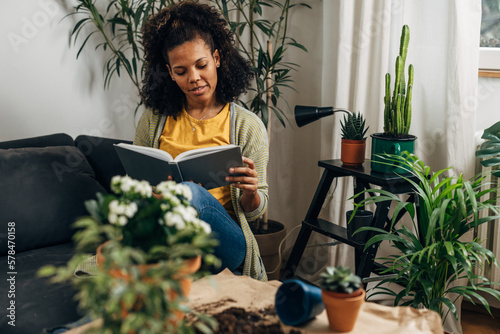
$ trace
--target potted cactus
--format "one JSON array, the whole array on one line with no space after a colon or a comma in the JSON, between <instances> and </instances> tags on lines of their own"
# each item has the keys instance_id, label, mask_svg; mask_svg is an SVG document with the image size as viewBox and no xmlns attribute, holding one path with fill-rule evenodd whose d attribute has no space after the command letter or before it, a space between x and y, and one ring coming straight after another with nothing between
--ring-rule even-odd
<instances>
[{"instance_id":1,"label":"potted cactus","mask_svg":"<svg viewBox=\"0 0 500 334\"><path fill-rule=\"evenodd\" d=\"M338 332L348 332L353 329L361 307L364 302L366 296L366 292L362 286L361 278L351 272L350 268L344 268L340 267L327 267L325 271L320 276L320 286L322 290L322 298L327 314L331 330Z\"/></svg>"},{"instance_id":2,"label":"potted cactus","mask_svg":"<svg viewBox=\"0 0 500 334\"><path fill-rule=\"evenodd\" d=\"M416 137L409 134L412 114L412 94L413 88L414 68L412 64L408 65L407 80L405 76L405 65L410 35L409 26L403 25L400 43L399 55L396 59L394 85L391 96L391 76L388 72L385 77L384 118L384 132L372 134L372 147L371 158L372 162L371 166L374 171L385 173L404 173L404 171L397 167L382 163L381 154L393 154L400 155L404 150L414 154L414 144Z\"/></svg>"},{"instance_id":3,"label":"potted cactus","mask_svg":"<svg viewBox=\"0 0 500 334\"><path fill-rule=\"evenodd\" d=\"M341 122L342 143L341 146L341 160L345 166L361 166L365 159L366 138L365 135L369 127L366 125L366 121L364 117L361 113L348 113Z\"/></svg>"}]
</instances>

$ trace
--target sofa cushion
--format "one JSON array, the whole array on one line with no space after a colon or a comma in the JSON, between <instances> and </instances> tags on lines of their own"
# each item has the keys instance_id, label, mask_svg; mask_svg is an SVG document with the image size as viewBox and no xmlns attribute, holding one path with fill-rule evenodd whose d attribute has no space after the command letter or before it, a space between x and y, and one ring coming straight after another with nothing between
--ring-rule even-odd
<instances>
[{"instance_id":1,"label":"sofa cushion","mask_svg":"<svg viewBox=\"0 0 500 334\"><path fill-rule=\"evenodd\" d=\"M73 253L73 246L70 242L65 244L28 251L16 255L16 275L9 275L7 270L0 271L0 306L2 313L0 320L0 333L33 334L40 334L43 328L51 328L59 325L73 322L79 319L83 314L77 314L77 303L74 299L77 290L69 283L50 283L50 279L37 277L37 272L42 266L50 264L58 267L66 265ZM15 303L15 328L9 325L10 318L6 316L11 312L6 310L10 305L12 299ZM7 256L0 257L0 263L7 263ZM10 282L16 282L12 287ZM13 295L8 292L12 291ZM16 279L12 280L12 276Z\"/></svg>"},{"instance_id":2,"label":"sofa cushion","mask_svg":"<svg viewBox=\"0 0 500 334\"><path fill-rule=\"evenodd\" d=\"M59 244L70 241L73 233L71 226L78 217L87 214L83 202L94 197L97 192L105 192L104 188L96 181L94 173L84 156L75 146L52 146L48 147L6 149L0 149L0 202L2 206L0 213L0 220L3 230L0 234L0 255L5 255L7 251L7 224L11 222L15 223L15 253L46 246Z\"/></svg>"}]
</instances>

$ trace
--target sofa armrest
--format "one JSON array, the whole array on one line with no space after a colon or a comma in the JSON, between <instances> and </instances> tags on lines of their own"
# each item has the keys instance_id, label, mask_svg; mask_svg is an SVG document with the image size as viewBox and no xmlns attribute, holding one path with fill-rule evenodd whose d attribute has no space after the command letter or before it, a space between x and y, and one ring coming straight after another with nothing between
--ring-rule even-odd
<instances>
[{"instance_id":1,"label":"sofa armrest","mask_svg":"<svg viewBox=\"0 0 500 334\"><path fill-rule=\"evenodd\" d=\"M37 147L60 146L74 146L74 142L72 138L68 134L60 133L48 135L26 138L15 140L0 142L0 149L11 149L31 147Z\"/></svg>"},{"instance_id":2,"label":"sofa armrest","mask_svg":"<svg viewBox=\"0 0 500 334\"><path fill-rule=\"evenodd\" d=\"M122 142L131 144L131 141L107 138L85 135L80 135L75 140L76 147L84 154L95 173L96 178L103 187L109 192L111 192L110 187L111 178L116 175L127 175L118 156L114 148L113 144Z\"/></svg>"}]
</instances>

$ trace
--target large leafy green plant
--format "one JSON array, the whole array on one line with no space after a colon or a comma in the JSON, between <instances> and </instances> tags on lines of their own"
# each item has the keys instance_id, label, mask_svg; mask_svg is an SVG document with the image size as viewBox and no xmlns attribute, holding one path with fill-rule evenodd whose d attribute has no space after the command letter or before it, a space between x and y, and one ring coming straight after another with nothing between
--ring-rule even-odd
<instances>
[{"instance_id":1,"label":"large leafy green plant","mask_svg":"<svg viewBox=\"0 0 500 334\"><path fill-rule=\"evenodd\" d=\"M485 167L495 167L500 165L500 122L498 122L486 129L485 129L481 138L486 140L481 146L480 149L475 152L476 157L483 159L479 162ZM492 172L493 175L500 177L500 170L494 169Z\"/></svg>"},{"instance_id":2,"label":"large leafy green plant","mask_svg":"<svg viewBox=\"0 0 500 334\"><path fill-rule=\"evenodd\" d=\"M292 88L291 71L298 66L283 59L289 48L306 49L289 35L288 27L290 10L296 6L310 6L302 3L293 3L289 0L282 1L270 0L206 0L219 8L234 32L239 50L251 61L255 77L255 81L247 100L239 100L245 107L260 116L267 127L269 117L269 109L273 111L284 126L286 115L278 104L284 89ZM76 22L71 34L75 44L82 40L77 55L77 59L93 35L101 36L95 50L102 49L108 56L104 68L104 87L108 88L113 77L126 74L137 90L137 95L140 96L142 75L144 66L141 30L148 17L156 13L164 7L183 0L78 0L69 16L76 15L80 18ZM273 15L266 15L266 11L273 11Z\"/></svg>"},{"instance_id":3,"label":"large leafy green plant","mask_svg":"<svg viewBox=\"0 0 500 334\"><path fill-rule=\"evenodd\" d=\"M366 198L355 205L355 211L364 205L394 200L396 204L390 229L386 230L369 227L363 227L357 231L371 230L376 233L366 244L365 249L382 241L388 241L398 252L384 259L387 268L383 273L394 273L398 275L382 280L377 286L382 294L387 294L395 297L394 303L416 307L422 306L438 312L445 319L448 313L444 314L444 304L458 318L456 307L449 296L454 293L471 301L476 297L489 312L489 304L478 292L488 293L500 301L500 292L489 287L491 283L487 278L474 274L474 267L480 267L483 260L492 262L498 266L494 254L489 250L481 246L480 240L467 241L464 235L480 225L500 217L500 211L495 198L491 199L488 195L497 193L499 189L484 187L485 176L480 175L465 181L462 175L455 177L444 175L452 167L434 172L414 155L404 152L402 156L386 155L382 163L397 164L413 175L419 181L415 181L406 176L401 176L412 184L418 197L419 207L418 215L412 202L403 199L388 191L377 189L370 189L355 195L354 198L368 193L379 194ZM396 226L396 217L406 209L413 223L413 230L405 226ZM405 288L398 293L383 287L384 283L397 283ZM485 217L479 216L482 211L487 212ZM461 279L465 280L467 284L461 285ZM412 297L408 301L405 297Z\"/></svg>"}]
</instances>

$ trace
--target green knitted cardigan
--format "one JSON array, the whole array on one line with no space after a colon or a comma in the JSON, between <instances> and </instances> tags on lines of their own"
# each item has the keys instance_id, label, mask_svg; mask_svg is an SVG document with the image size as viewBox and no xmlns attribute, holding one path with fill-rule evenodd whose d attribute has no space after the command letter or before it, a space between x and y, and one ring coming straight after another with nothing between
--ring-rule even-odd
<instances>
[{"instance_id":1,"label":"green knitted cardigan","mask_svg":"<svg viewBox=\"0 0 500 334\"><path fill-rule=\"evenodd\" d=\"M248 223L262 216L267 208L268 199L267 168L269 158L269 154L267 134L265 127L259 117L253 113L234 103L230 103L230 143L240 146L242 151L242 155L253 160L258 174L258 188L257 192L260 197L260 204L258 208L251 212L245 213L240 204L241 189L231 186L231 198L234 210L245 237L246 243L246 254L243 266L243 274L262 281L267 281L267 276L260 255L257 243ZM155 113L150 110L146 110L142 116L137 127L134 141L134 145L136 145L159 148L159 139L164 127L166 121L166 117Z\"/></svg>"}]
</instances>

